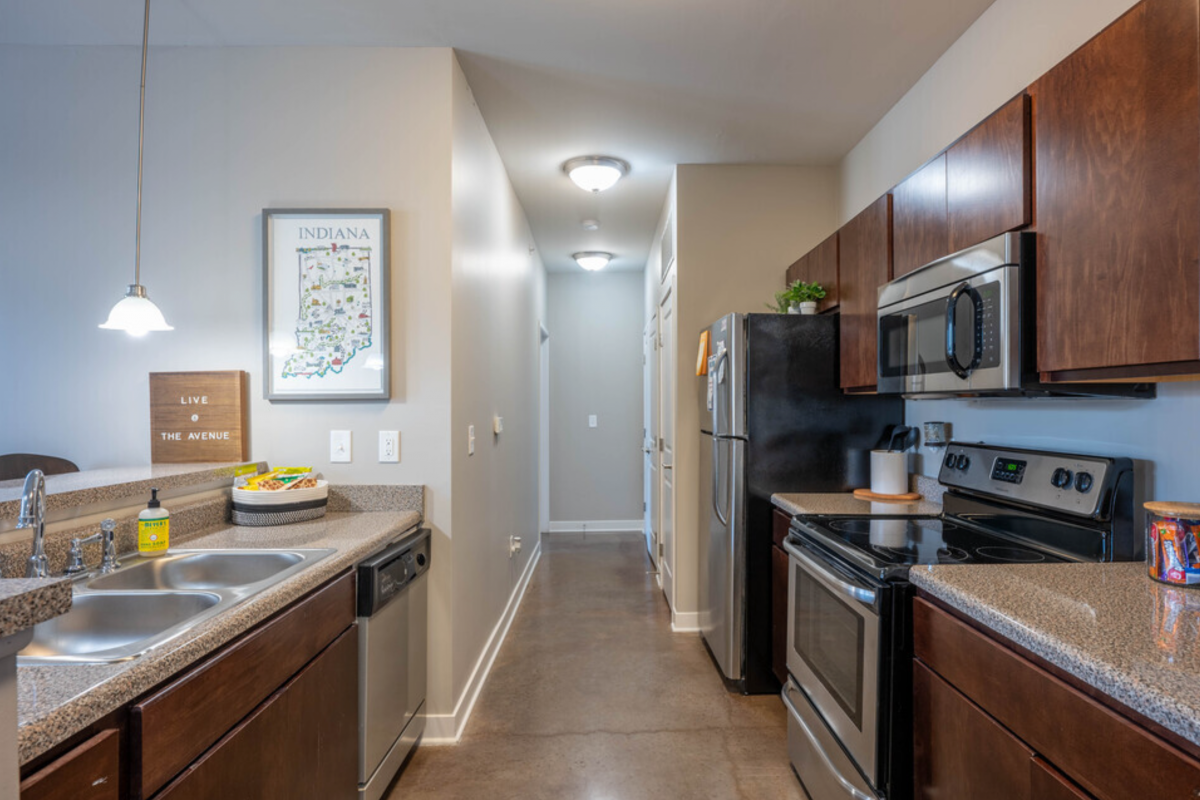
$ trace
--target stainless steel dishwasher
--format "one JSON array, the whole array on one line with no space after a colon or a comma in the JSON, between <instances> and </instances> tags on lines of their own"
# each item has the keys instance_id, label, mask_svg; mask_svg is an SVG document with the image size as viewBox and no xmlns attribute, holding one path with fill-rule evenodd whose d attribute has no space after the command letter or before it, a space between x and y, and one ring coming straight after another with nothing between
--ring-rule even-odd
<instances>
[{"instance_id":1,"label":"stainless steel dishwasher","mask_svg":"<svg viewBox=\"0 0 1200 800\"><path fill-rule=\"evenodd\" d=\"M430 563L430 530L421 529L408 534L379 553L366 559L358 566L359 724L359 797L363 800L380 800L423 733L425 725L428 583L427 573Z\"/></svg>"}]
</instances>

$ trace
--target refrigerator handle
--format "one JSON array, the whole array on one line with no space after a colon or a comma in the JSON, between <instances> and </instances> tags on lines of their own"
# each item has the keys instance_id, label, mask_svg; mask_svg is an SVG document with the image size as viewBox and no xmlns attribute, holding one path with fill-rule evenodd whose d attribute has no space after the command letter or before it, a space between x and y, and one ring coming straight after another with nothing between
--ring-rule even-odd
<instances>
[{"instance_id":1,"label":"refrigerator handle","mask_svg":"<svg viewBox=\"0 0 1200 800\"><path fill-rule=\"evenodd\" d=\"M728 520L720 509L718 497L719 489L719 466L718 438L714 435L712 439L712 501L713 509L718 519L722 525L728 526Z\"/></svg>"}]
</instances>

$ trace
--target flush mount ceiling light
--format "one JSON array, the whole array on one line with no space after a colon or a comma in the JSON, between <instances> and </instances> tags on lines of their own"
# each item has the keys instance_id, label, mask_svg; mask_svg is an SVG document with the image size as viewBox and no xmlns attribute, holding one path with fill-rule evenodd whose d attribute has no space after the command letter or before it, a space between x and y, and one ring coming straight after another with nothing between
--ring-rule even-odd
<instances>
[{"instance_id":1,"label":"flush mount ceiling light","mask_svg":"<svg viewBox=\"0 0 1200 800\"><path fill-rule=\"evenodd\" d=\"M145 97L145 87L150 6L150 0L146 0L145 6L143 34L139 120L136 229L135 236L135 283L128 286L125 297L113 307L106 321L98 327L103 329L123 330L133 336L141 336L150 331L164 331L173 330L157 307L148 297L144 286L140 285L140 245Z\"/></svg>"},{"instance_id":2,"label":"flush mount ceiling light","mask_svg":"<svg viewBox=\"0 0 1200 800\"><path fill-rule=\"evenodd\" d=\"M596 220L588 219L581 222L581 226L584 230L593 232L600 230L600 223Z\"/></svg>"},{"instance_id":3,"label":"flush mount ceiling light","mask_svg":"<svg viewBox=\"0 0 1200 800\"><path fill-rule=\"evenodd\" d=\"M571 159L563 164L563 170L575 184L586 191L596 193L609 189L630 171L629 164L621 159L605 156L583 156Z\"/></svg>"},{"instance_id":4,"label":"flush mount ceiling light","mask_svg":"<svg viewBox=\"0 0 1200 800\"><path fill-rule=\"evenodd\" d=\"M589 251L576 253L572 256L579 266L588 271L597 271L603 269L612 260L613 254L605 252Z\"/></svg>"}]
</instances>

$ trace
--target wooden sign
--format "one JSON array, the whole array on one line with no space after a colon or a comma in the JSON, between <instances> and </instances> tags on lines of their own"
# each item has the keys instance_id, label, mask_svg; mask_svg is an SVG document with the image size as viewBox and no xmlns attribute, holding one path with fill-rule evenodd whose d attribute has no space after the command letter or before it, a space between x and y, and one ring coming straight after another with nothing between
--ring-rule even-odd
<instances>
[{"instance_id":1,"label":"wooden sign","mask_svg":"<svg viewBox=\"0 0 1200 800\"><path fill-rule=\"evenodd\" d=\"M247 374L242 371L150 373L152 463L190 463L247 461L249 457L247 387Z\"/></svg>"}]
</instances>

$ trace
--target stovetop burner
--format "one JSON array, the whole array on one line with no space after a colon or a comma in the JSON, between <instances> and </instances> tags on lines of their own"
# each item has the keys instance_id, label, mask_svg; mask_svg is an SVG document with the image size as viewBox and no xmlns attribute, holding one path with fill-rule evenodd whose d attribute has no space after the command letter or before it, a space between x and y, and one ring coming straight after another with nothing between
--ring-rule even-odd
<instances>
[{"instance_id":1,"label":"stovetop burner","mask_svg":"<svg viewBox=\"0 0 1200 800\"><path fill-rule=\"evenodd\" d=\"M953 520L940 517L884 516L858 517L811 516L802 518L805 523L819 534L819 540L851 555L854 560L879 576L904 574L910 566L940 564L993 563L1034 563L1061 560L1046 553L999 536L965 526Z\"/></svg>"}]
</instances>

